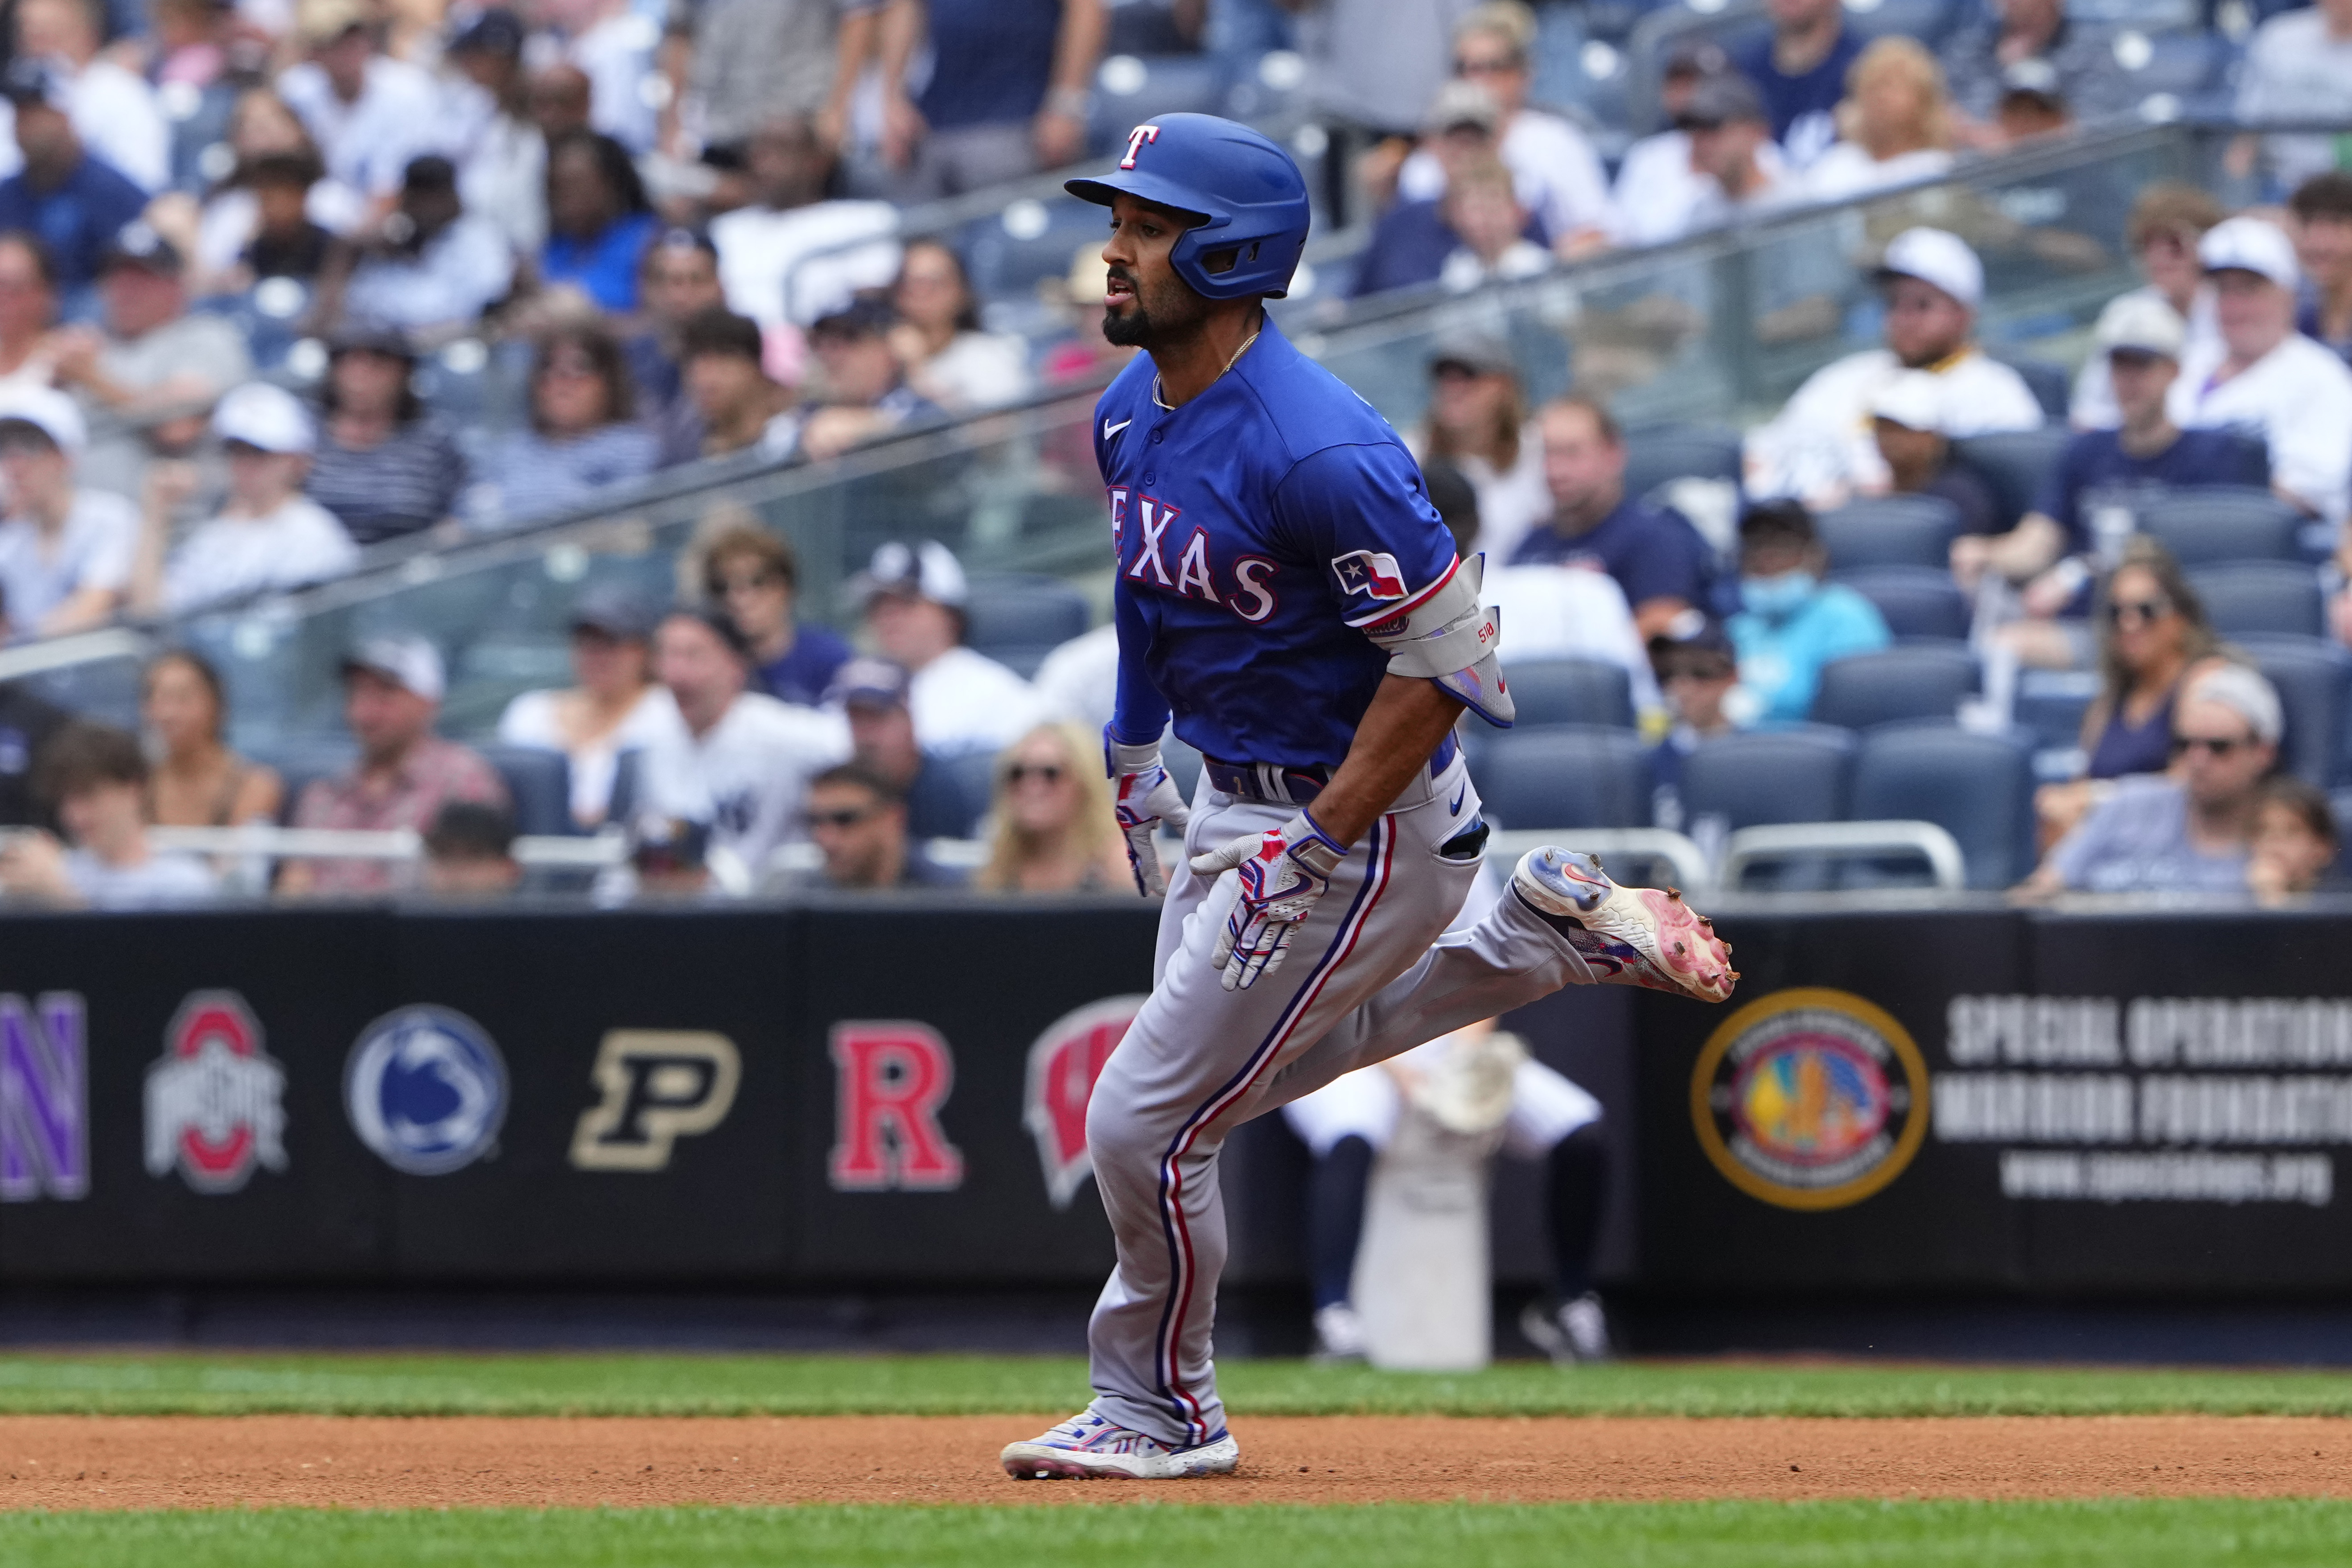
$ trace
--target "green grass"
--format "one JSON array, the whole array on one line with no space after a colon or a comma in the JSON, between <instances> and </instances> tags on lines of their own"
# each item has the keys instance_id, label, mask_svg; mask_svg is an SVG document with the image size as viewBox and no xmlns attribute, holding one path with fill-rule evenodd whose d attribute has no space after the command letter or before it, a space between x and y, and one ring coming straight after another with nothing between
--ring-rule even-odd
<instances>
[{"instance_id":1,"label":"green grass","mask_svg":"<svg viewBox=\"0 0 2352 1568\"><path fill-rule=\"evenodd\" d=\"M1062 1413L1087 1397L1085 1364L1075 1358L946 1356L283 1354L161 1355L17 1355L0 1357L0 1414L743 1415ZM1539 1363L1507 1363L1471 1375L1401 1374L1282 1361L1233 1361L1220 1368L1221 1388L1236 1415L1389 1414L1528 1415L1874 1415L2179 1413L2352 1415L2352 1373L2016 1367L1940 1367L1718 1363L1636 1363L1561 1372Z\"/></svg>"},{"instance_id":2,"label":"green grass","mask_svg":"<svg viewBox=\"0 0 2352 1568\"><path fill-rule=\"evenodd\" d=\"M1282 1564L1284 1568L1603 1564L1618 1568L1827 1568L1888 1563L1913 1568L2210 1568L2210 1564L2339 1565L2352 1558L2352 1503L2192 1500L2051 1503L1865 1502L1506 1506L1403 1505L1279 1509L1169 1505L990 1509L814 1507L798 1509L404 1512L257 1511L0 1516L0 1559L15 1568L233 1568L562 1564L566 1568L945 1564L1013 1568L1096 1562Z\"/></svg>"}]
</instances>

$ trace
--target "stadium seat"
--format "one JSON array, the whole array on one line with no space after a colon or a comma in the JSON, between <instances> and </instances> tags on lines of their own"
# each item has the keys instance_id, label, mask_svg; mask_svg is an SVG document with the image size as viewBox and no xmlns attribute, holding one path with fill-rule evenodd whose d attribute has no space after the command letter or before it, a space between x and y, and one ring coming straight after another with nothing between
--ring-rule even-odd
<instances>
[{"instance_id":1,"label":"stadium seat","mask_svg":"<svg viewBox=\"0 0 2352 1568\"><path fill-rule=\"evenodd\" d=\"M2282 634L2317 637L2324 632L2324 605L2316 569L2308 565L2262 560L2214 563L2189 569L2187 574L2214 629L2224 636Z\"/></svg>"},{"instance_id":2,"label":"stadium seat","mask_svg":"<svg viewBox=\"0 0 2352 1568\"><path fill-rule=\"evenodd\" d=\"M2048 751L2077 748L2084 717L2099 690L2100 679L2095 670L2021 670L2012 705L2012 723L2030 732L2038 747Z\"/></svg>"},{"instance_id":3,"label":"stadium seat","mask_svg":"<svg viewBox=\"0 0 2352 1568\"><path fill-rule=\"evenodd\" d=\"M1123 147L1129 130L1141 120L1179 111L1224 115L1228 77L1225 59L1214 55L1172 55L1147 57L1131 54L1111 54L1097 67L1089 141L1097 152Z\"/></svg>"},{"instance_id":4,"label":"stadium seat","mask_svg":"<svg viewBox=\"0 0 2352 1568\"><path fill-rule=\"evenodd\" d=\"M568 757L562 752L536 747L494 744L477 748L498 771L506 784L513 807L517 833L540 836L569 834L574 831L570 806L571 774Z\"/></svg>"},{"instance_id":5,"label":"stadium seat","mask_svg":"<svg viewBox=\"0 0 2352 1568\"><path fill-rule=\"evenodd\" d=\"M1952 0L1845 0L1846 26L1862 39L1871 40L1888 36L1901 36L1917 39L1932 51L1964 13L1974 14L1974 6L1957 4Z\"/></svg>"},{"instance_id":6,"label":"stadium seat","mask_svg":"<svg viewBox=\"0 0 2352 1568\"><path fill-rule=\"evenodd\" d=\"M1483 745L1475 776L1485 813L1493 826L1518 830L1647 826L1651 817L1649 775L1644 749L1629 731L1579 725L1559 725L1533 730L1515 730L1496 734Z\"/></svg>"},{"instance_id":7,"label":"stadium seat","mask_svg":"<svg viewBox=\"0 0 2352 1568\"><path fill-rule=\"evenodd\" d=\"M1952 444L1957 457L1985 479L1995 493L2005 526L2012 526L2034 504L2042 486L2056 466L2073 435L2063 424L2053 424L2036 430L1998 433L1962 438Z\"/></svg>"},{"instance_id":8,"label":"stadium seat","mask_svg":"<svg viewBox=\"0 0 2352 1568\"><path fill-rule=\"evenodd\" d=\"M1873 566L1897 565L1943 568L1948 565L1950 542L1961 529L1958 509L1939 496L1895 495L1858 500L1819 515L1817 525L1832 569L1841 572Z\"/></svg>"},{"instance_id":9,"label":"stadium seat","mask_svg":"<svg viewBox=\"0 0 2352 1568\"><path fill-rule=\"evenodd\" d=\"M2299 560L2298 536L2304 521L2300 512L2267 490L2236 487L2203 487L2177 490L2151 500L2136 510L2137 529L2164 544L2184 567L2221 561Z\"/></svg>"},{"instance_id":10,"label":"stadium seat","mask_svg":"<svg viewBox=\"0 0 2352 1568\"><path fill-rule=\"evenodd\" d=\"M2165 93L2178 100L2194 100L2221 86L2237 54L2236 47L2220 34L2199 31L2176 31L2144 37L2145 50L2121 38L2115 51L2117 61L2125 66L2131 87L2143 97Z\"/></svg>"},{"instance_id":11,"label":"stadium seat","mask_svg":"<svg viewBox=\"0 0 2352 1568\"><path fill-rule=\"evenodd\" d=\"M2232 638L2279 691L2285 718L2279 765L2318 786L2347 778L2344 763L2347 704L2352 698L2352 653L2322 638L2276 635L2247 635Z\"/></svg>"},{"instance_id":12,"label":"stadium seat","mask_svg":"<svg viewBox=\"0 0 2352 1568\"><path fill-rule=\"evenodd\" d=\"M1665 483L1686 478L1727 480L1738 485L1742 476L1742 443L1738 432L1727 427L1674 423L1628 430L1623 437L1626 454L1625 491L1628 496L1643 497Z\"/></svg>"},{"instance_id":13,"label":"stadium seat","mask_svg":"<svg viewBox=\"0 0 2352 1568\"><path fill-rule=\"evenodd\" d=\"M350 739L340 736L316 736L284 740L268 745L248 748L254 759L273 768L279 775L285 790L278 818L282 824L290 824L303 791L314 781L337 775L351 766L357 757L357 747Z\"/></svg>"},{"instance_id":14,"label":"stadium seat","mask_svg":"<svg viewBox=\"0 0 2352 1568\"><path fill-rule=\"evenodd\" d=\"M1946 721L1888 725L1864 738L1854 765L1851 814L1856 820L1922 819L1944 827L1959 843L1967 864L1969 888L2000 889L2014 884L2032 869L2034 859L2033 776L2030 751L2021 738L1969 732ZM1860 862L1853 880L1870 880L1872 862Z\"/></svg>"},{"instance_id":15,"label":"stadium seat","mask_svg":"<svg viewBox=\"0 0 2352 1568\"><path fill-rule=\"evenodd\" d=\"M1506 662L1506 684L1515 702L1517 725L1525 727L1568 724L1633 728L1635 721L1629 673L1621 666L1591 660L1566 658Z\"/></svg>"},{"instance_id":16,"label":"stadium seat","mask_svg":"<svg viewBox=\"0 0 2352 1568\"><path fill-rule=\"evenodd\" d=\"M2000 353L1989 356L2014 370L2035 396L2045 418L2063 426L2067 417L2071 397L2071 379L2063 366L2033 357Z\"/></svg>"},{"instance_id":17,"label":"stadium seat","mask_svg":"<svg viewBox=\"0 0 2352 1568\"><path fill-rule=\"evenodd\" d=\"M1950 721L1961 699L1979 689L1979 676L1975 658L1965 645L1922 642L1837 658L1823 668L1809 716L1813 722L1859 731L1898 721L1928 719Z\"/></svg>"},{"instance_id":18,"label":"stadium seat","mask_svg":"<svg viewBox=\"0 0 2352 1568\"><path fill-rule=\"evenodd\" d=\"M1832 580L1851 588L1871 601L1896 637L1965 640L1970 629L1971 609L1947 570L1930 567L1891 565L1862 568L1835 574Z\"/></svg>"},{"instance_id":19,"label":"stadium seat","mask_svg":"<svg viewBox=\"0 0 2352 1568\"><path fill-rule=\"evenodd\" d=\"M936 761L951 782L962 808L955 814L961 825L957 831L941 837L977 837L992 804L995 753L978 751Z\"/></svg>"},{"instance_id":20,"label":"stadium seat","mask_svg":"<svg viewBox=\"0 0 2352 1568\"><path fill-rule=\"evenodd\" d=\"M641 748L632 747L619 752L616 758L614 774L608 800L606 821L612 825L626 827L630 826L638 803L643 754Z\"/></svg>"},{"instance_id":21,"label":"stadium seat","mask_svg":"<svg viewBox=\"0 0 2352 1568\"><path fill-rule=\"evenodd\" d=\"M965 609L968 645L1028 677L1055 647L1088 630L1092 611L1084 595L1063 581L1051 577L1006 575L974 580Z\"/></svg>"},{"instance_id":22,"label":"stadium seat","mask_svg":"<svg viewBox=\"0 0 2352 1568\"><path fill-rule=\"evenodd\" d=\"M1730 830L1765 824L1843 820L1847 812L1856 739L1848 731L1803 724L1782 729L1740 732L1701 743L1685 761L1681 795L1688 818L1719 817Z\"/></svg>"}]
</instances>

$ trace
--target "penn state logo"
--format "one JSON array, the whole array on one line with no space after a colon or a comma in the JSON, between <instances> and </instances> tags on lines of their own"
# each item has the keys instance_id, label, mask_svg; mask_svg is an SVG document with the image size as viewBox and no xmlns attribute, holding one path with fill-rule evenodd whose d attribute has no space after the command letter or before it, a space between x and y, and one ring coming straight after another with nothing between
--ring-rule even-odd
<instances>
[{"instance_id":1,"label":"penn state logo","mask_svg":"<svg viewBox=\"0 0 2352 1568\"><path fill-rule=\"evenodd\" d=\"M1859 995L1811 986L1775 992L1739 1010L1719 1026L1702 1051L1693 1074L1691 1108L1700 1144L1716 1168L1738 1189L1776 1207L1822 1211L1855 1204L1882 1189L1906 1169L1925 1137L1930 1084L1924 1059L1899 1021Z\"/></svg>"},{"instance_id":2,"label":"penn state logo","mask_svg":"<svg viewBox=\"0 0 2352 1568\"><path fill-rule=\"evenodd\" d=\"M446 1007L415 1005L384 1016L364 1028L348 1057L344 1085L347 1113L354 1131L371 1151L403 1173L428 1176L448 1173L471 1163L493 1147L509 1102L508 1076L501 1056L487 1032L472 1019Z\"/></svg>"},{"instance_id":3,"label":"penn state logo","mask_svg":"<svg viewBox=\"0 0 2352 1568\"><path fill-rule=\"evenodd\" d=\"M1055 1209L1066 1209L1092 1171L1086 1139L1087 1109L1097 1079L1146 999L1143 994L1129 994L1099 1000L1068 1013L1046 1027L1032 1046L1027 1063L1024 1122L1036 1141L1049 1199Z\"/></svg>"}]
</instances>

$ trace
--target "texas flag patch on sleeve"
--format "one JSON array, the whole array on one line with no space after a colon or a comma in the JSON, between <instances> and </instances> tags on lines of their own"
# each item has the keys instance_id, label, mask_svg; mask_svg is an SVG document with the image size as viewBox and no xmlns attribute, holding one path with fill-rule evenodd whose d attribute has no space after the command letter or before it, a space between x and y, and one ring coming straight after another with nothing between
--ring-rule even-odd
<instances>
[{"instance_id":1,"label":"texas flag patch on sleeve","mask_svg":"<svg viewBox=\"0 0 2352 1568\"><path fill-rule=\"evenodd\" d=\"M1344 598L1362 595L1377 603L1405 598L1408 589L1395 557L1386 552L1357 551L1334 558L1330 563Z\"/></svg>"}]
</instances>

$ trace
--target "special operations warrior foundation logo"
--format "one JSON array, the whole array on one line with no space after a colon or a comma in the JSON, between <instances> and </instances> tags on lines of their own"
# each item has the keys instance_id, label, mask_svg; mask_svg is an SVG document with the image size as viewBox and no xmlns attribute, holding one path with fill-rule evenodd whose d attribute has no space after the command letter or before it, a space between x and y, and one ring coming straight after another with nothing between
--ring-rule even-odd
<instances>
[{"instance_id":1,"label":"special operations warrior foundation logo","mask_svg":"<svg viewBox=\"0 0 2352 1568\"><path fill-rule=\"evenodd\" d=\"M1692 1080L1692 1109L1699 1141L1716 1167L1738 1189L1765 1202L1790 1209L1822 1210L1859 1203L1894 1180L1914 1157L1927 1129L1928 1082L1924 1059L1906 1030L1891 1016L1857 995L1824 987L1776 992L1738 1010L1716 1030L1701 1054Z\"/></svg>"}]
</instances>

